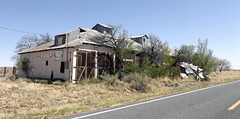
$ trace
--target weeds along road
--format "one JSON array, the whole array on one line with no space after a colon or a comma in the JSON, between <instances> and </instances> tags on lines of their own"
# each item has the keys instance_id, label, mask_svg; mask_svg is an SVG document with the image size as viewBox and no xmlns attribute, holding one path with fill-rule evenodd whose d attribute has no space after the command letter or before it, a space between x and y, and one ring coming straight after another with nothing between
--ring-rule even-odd
<instances>
[{"instance_id":1,"label":"weeds along road","mask_svg":"<svg viewBox=\"0 0 240 119\"><path fill-rule=\"evenodd\" d=\"M239 107L240 101L240 81L236 81L230 83L219 85L187 92L168 96L164 97L161 97L150 100L132 104L126 105L121 106L109 109L93 112L80 114L61 118L78 119L83 119L81 118L88 119L240 119L240 105Z\"/></svg>"}]
</instances>

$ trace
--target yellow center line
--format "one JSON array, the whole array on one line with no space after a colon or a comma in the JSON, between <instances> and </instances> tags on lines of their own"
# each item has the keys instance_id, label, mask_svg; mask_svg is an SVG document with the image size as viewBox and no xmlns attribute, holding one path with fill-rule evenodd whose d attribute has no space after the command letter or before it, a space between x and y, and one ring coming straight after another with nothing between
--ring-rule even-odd
<instances>
[{"instance_id":1,"label":"yellow center line","mask_svg":"<svg viewBox=\"0 0 240 119\"><path fill-rule=\"evenodd\" d=\"M229 106L228 110L232 110L236 108L240 103L240 100L234 104L230 107Z\"/></svg>"}]
</instances>

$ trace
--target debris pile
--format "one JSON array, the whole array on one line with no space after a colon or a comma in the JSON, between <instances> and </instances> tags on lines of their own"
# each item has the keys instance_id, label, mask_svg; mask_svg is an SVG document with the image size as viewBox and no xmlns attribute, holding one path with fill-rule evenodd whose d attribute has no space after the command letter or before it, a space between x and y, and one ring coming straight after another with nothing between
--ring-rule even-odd
<instances>
[{"instance_id":1,"label":"debris pile","mask_svg":"<svg viewBox=\"0 0 240 119\"><path fill-rule=\"evenodd\" d=\"M202 69L197 66L195 66L195 65L184 62L182 62L181 61L180 66L183 70L181 71L184 73L180 73L181 77L184 78L194 77L195 79L199 81L204 80L208 77L206 74L206 72Z\"/></svg>"}]
</instances>

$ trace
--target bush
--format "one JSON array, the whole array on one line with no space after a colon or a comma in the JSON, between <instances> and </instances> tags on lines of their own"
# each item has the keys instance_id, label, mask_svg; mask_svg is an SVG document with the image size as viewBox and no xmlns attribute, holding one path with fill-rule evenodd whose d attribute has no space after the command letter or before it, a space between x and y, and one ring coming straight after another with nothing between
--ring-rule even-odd
<instances>
[{"instance_id":1,"label":"bush","mask_svg":"<svg viewBox=\"0 0 240 119\"><path fill-rule=\"evenodd\" d=\"M90 83L97 84L102 82L103 81L97 78L93 78L89 80L88 79L88 83Z\"/></svg>"},{"instance_id":2,"label":"bush","mask_svg":"<svg viewBox=\"0 0 240 119\"><path fill-rule=\"evenodd\" d=\"M30 65L30 60L25 57L23 59L22 57L18 63L18 66L19 70L22 70L26 76L28 78L29 78L29 74L30 68L29 63Z\"/></svg>"},{"instance_id":3,"label":"bush","mask_svg":"<svg viewBox=\"0 0 240 119\"><path fill-rule=\"evenodd\" d=\"M131 62L129 63L125 66L125 73L128 74L137 72L140 73L141 71L141 69L138 64L136 64Z\"/></svg>"},{"instance_id":4,"label":"bush","mask_svg":"<svg viewBox=\"0 0 240 119\"><path fill-rule=\"evenodd\" d=\"M130 64L127 64L125 68L125 72L126 74L137 73L144 73L148 75L149 77L154 78L159 78L159 77L163 78L167 76L168 76L172 79L178 78L180 73L181 72L177 69L173 67L169 67L165 66L157 67L149 65L147 65L147 64L142 67L139 67L138 64L132 63L128 63Z\"/></svg>"},{"instance_id":5,"label":"bush","mask_svg":"<svg viewBox=\"0 0 240 119\"><path fill-rule=\"evenodd\" d=\"M166 70L168 70L162 67L155 67L151 66L151 68L147 70L150 70L148 71L148 75L152 77L153 78L161 77L165 77L167 75Z\"/></svg>"},{"instance_id":6,"label":"bush","mask_svg":"<svg viewBox=\"0 0 240 119\"><path fill-rule=\"evenodd\" d=\"M153 78L164 77L168 76L169 72L169 70L165 67L161 67L149 66L145 66L144 68L143 66L143 70L149 77Z\"/></svg>"},{"instance_id":7,"label":"bush","mask_svg":"<svg viewBox=\"0 0 240 119\"><path fill-rule=\"evenodd\" d=\"M169 68L169 72L168 76L172 79L175 79L179 77L180 75L180 71L174 67L170 67L172 68Z\"/></svg>"},{"instance_id":8,"label":"bush","mask_svg":"<svg viewBox=\"0 0 240 119\"><path fill-rule=\"evenodd\" d=\"M147 83L147 81L143 79L138 79L140 80L137 80L131 83L130 88L137 90L135 91L139 91L143 92L147 90L148 81Z\"/></svg>"},{"instance_id":9,"label":"bush","mask_svg":"<svg viewBox=\"0 0 240 119\"><path fill-rule=\"evenodd\" d=\"M32 82L36 83L47 84L49 83L47 82L49 81L40 79L36 79Z\"/></svg>"},{"instance_id":10,"label":"bush","mask_svg":"<svg viewBox=\"0 0 240 119\"><path fill-rule=\"evenodd\" d=\"M140 91L143 92L148 90L150 84L151 78L146 75L147 74L141 73L133 73L126 75L123 79L122 81L130 84L130 88L136 90L136 91Z\"/></svg>"},{"instance_id":11,"label":"bush","mask_svg":"<svg viewBox=\"0 0 240 119\"><path fill-rule=\"evenodd\" d=\"M104 80L106 85L111 86L117 86L119 83L118 79L118 75L114 75L104 74L99 77L103 80Z\"/></svg>"},{"instance_id":12,"label":"bush","mask_svg":"<svg viewBox=\"0 0 240 119\"><path fill-rule=\"evenodd\" d=\"M137 73L144 73L148 75L149 77L154 78L159 78L159 77L163 78L167 76L168 76L172 79L178 78L180 73L180 71L174 67L171 67L167 65L168 66L155 67L157 66L152 66L148 60L146 60L144 65L143 67L139 67L139 65L132 62L126 64L125 68L125 72L126 74Z\"/></svg>"},{"instance_id":13,"label":"bush","mask_svg":"<svg viewBox=\"0 0 240 119\"><path fill-rule=\"evenodd\" d=\"M22 80L28 82L28 83L32 82L32 80L27 78L21 78Z\"/></svg>"}]
</instances>

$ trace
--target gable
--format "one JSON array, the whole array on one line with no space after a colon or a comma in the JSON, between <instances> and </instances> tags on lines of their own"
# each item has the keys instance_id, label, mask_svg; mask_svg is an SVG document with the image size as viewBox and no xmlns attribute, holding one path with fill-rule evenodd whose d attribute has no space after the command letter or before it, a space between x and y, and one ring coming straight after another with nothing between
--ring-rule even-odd
<instances>
[{"instance_id":1,"label":"gable","mask_svg":"<svg viewBox=\"0 0 240 119\"><path fill-rule=\"evenodd\" d=\"M100 24L99 23L95 25L92 29L93 29L101 33L109 33L110 35L111 31L111 27L106 25Z\"/></svg>"}]
</instances>

